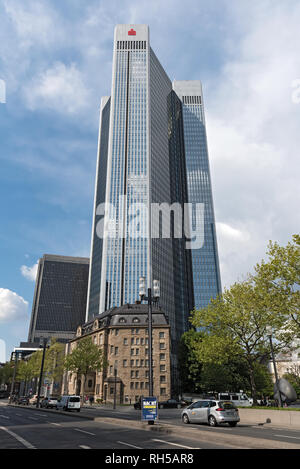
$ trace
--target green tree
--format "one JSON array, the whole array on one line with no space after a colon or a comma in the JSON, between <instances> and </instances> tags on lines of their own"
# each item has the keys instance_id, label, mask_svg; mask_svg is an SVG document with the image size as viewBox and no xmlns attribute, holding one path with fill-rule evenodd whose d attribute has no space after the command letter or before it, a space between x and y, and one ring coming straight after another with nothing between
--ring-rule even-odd
<instances>
[{"instance_id":1,"label":"green tree","mask_svg":"<svg viewBox=\"0 0 300 469\"><path fill-rule=\"evenodd\" d=\"M181 386L181 392L187 392L196 393L201 391L200 377L201 375L202 364L199 360L197 353L197 345L202 339L202 334L198 332L193 329L191 329L182 335L179 346L178 361L179 370Z\"/></svg>"},{"instance_id":2,"label":"green tree","mask_svg":"<svg viewBox=\"0 0 300 469\"><path fill-rule=\"evenodd\" d=\"M197 345L197 351L198 359L204 363L224 364L239 358L245 363L249 375L251 393L256 403L257 397L257 387L255 375L255 368L257 363L262 363L270 354L269 346L267 338L267 329L270 325L273 330L275 352L283 351L285 347L291 343L292 336L287 329L284 315L269 309L269 304L265 300L263 292L249 279L240 283L236 283L228 289L225 289L224 294L211 302L207 308L192 313L191 321L194 327L201 328L204 332L203 338Z\"/></svg>"},{"instance_id":3,"label":"green tree","mask_svg":"<svg viewBox=\"0 0 300 469\"><path fill-rule=\"evenodd\" d=\"M80 394L83 399L86 378L89 373L103 370L107 365L103 352L98 346L93 343L91 337L86 337L79 340L76 345L72 352L65 357L64 364L65 369L69 371L73 372L82 377L81 382L81 387Z\"/></svg>"},{"instance_id":4,"label":"green tree","mask_svg":"<svg viewBox=\"0 0 300 469\"><path fill-rule=\"evenodd\" d=\"M268 257L268 261L263 261L255 266L255 273L252 277L255 284L260 290L264 296L269 308L275 313L282 315L285 314L290 323L290 330L293 331L295 337L300 337L300 235L294 235L291 242L284 246L280 246L278 243L270 241L267 253Z\"/></svg>"},{"instance_id":5,"label":"green tree","mask_svg":"<svg viewBox=\"0 0 300 469\"><path fill-rule=\"evenodd\" d=\"M52 338L50 346L46 353L45 362L45 371L48 377L53 381L58 382L62 380L64 369L65 347L64 345L58 342Z\"/></svg>"},{"instance_id":6,"label":"green tree","mask_svg":"<svg viewBox=\"0 0 300 469\"><path fill-rule=\"evenodd\" d=\"M6 362L3 367L0 368L0 384L9 386L11 384L13 376L14 370L14 363L12 362Z\"/></svg>"}]
</instances>

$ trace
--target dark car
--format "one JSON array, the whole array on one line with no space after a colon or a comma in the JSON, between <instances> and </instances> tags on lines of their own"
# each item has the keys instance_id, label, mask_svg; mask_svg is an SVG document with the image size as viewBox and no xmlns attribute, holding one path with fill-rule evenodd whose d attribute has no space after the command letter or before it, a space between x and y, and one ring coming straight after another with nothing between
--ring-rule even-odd
<instances>
[{"instance_id":1,"label":"dark car","mask_svg":"<svg viewBox=\"0 0 300 469\"><path fill-rule=\"evenodd\" d=\"M186 405L183 401L179 401L175 399L167 399L169 400L159 402L158 405L158 406L160 409L165 408L181 408L185 406Z\"/></svg>"},{"instance_id":2,"label":"dark car","mask_svg":"<svg viewBox=\"0 0 300 469\"><path fill-rule=\"evenodd\" d=\"M22 397L17 398L16 403L19 405L29 405L29 398L25 396L20 396Z\"/></svg>"}]
</instances>

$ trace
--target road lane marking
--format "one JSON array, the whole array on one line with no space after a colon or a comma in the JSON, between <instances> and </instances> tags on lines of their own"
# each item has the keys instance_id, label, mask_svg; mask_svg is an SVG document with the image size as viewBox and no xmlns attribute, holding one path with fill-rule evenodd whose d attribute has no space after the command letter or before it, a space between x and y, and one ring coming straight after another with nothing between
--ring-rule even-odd
<instances>
[{"instance_id":1,"label":"road lane marking","mask_svg":"<svg viewBox=\"0 0 300 469\"><path fill-rule=\"evenodd\" d=\"M130 444L125 442L117 441L117 443L131 447L137 449L141 449L143 448Z\"/></svg>"},{"instance_id":2,"label":"road lane marking","mask_svg":"<svg viewBox=\"0 0 300 469\"><path fill-rule=\"evenodd\" d=\"M35 421L39 420L38 419L33 417L29 417L27 418Z\"/></svg>"},{"instance_id":3,"label":"road lane marking","mask_svg":"<svg viewBox=\"0 0 300 469\"><path fill-rule=\"evenodd\" d=\"M5 427L0 427L0 429L6 432L12 436L18 441L22 444L28 449L36 449L33 445L15 433Z\"/></svg>"},{"instance_id":4,"label":"road lane marking","mask_svg":"<svg viewBox=\"0 0 300 469\"><path fill-rule=\"evenodd\" d=\"M7 419L10 419L10 417L4 415L0 415L0 417Z\"/></svg>"},{"instance_id":5,"label":"road lane marking","mask_svg":"<svg viewBox=\"0 0 300 469\"><path fill-rule=\"evenodd\" d=\"M159 442L175 446L185 449L202 449L200 448L195 448L187 446L181 445L182 444L173 443L168 441L157 439L152 439L152 441Z\"/></svg>"},{"instance_id":6,"label":"road lane marking","mask_svg":"<svg viewBox=\"0 0 300 469\"><path fill-rule=\"evenodd\" d=\"M50 425L58 426L62 426L62 425L58 423L48 422L50 421L46 422L52 424Z\"/></svg>"},{"instance_id":7,"label":"road lane marking","mask_svg":"<svg viewBox=\"0 0 300 469\"><path fill-rule=\"evenodd\" d=\"M97 436L93 433L89 432L79 429L76 429L76 428L73 430L80 432L94 436Z\"/></svg>"},{"instance_id":8,"label":"road lane marking","mask_svg":"<svg viewBox=\"0 0 300 469\"><path fill-rule=\"evenodd\" d=\"M84 449L91 449L89 446L81 445L80 444L79 448Z\"/></svg>"},{"instance_id":9,"label":"road lane marking","mask_svg":"<svg viewBox=\"0 0 300 469\"><path fill-rule=\"evenodd\" d=\"M275 437L286 438L296 439L300 440L300 437L296 437L287 435L280 435L276 434L278 435L274 435Z\"/></svg>"}]
</instances>

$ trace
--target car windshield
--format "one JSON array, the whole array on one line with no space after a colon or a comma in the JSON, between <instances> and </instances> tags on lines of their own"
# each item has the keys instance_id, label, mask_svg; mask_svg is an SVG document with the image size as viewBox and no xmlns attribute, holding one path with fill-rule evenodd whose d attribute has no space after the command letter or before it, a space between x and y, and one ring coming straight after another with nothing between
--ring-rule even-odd
<instances>
[{"instance_id":1,"label":"car windshield","mask_svg":"<svg viewBox=\"0 0 300 469\"><path fill-rule=\"evenodd\" d=\"M80 402L80 398L78 397L70 397L69 401L72 402Z\"/></svg>"},{"instance_id":2,"label":"car windshield","mask_svg":"<svg viewBox=\"0 0 300 469\"><path fill-rule=\"evenodd\" d=\"M218 406L221 408L226 409L224 410L230 409L234 409L236 408L232 402L226 402L222 401L218 403Z\"/></svg>"}]
</instances>

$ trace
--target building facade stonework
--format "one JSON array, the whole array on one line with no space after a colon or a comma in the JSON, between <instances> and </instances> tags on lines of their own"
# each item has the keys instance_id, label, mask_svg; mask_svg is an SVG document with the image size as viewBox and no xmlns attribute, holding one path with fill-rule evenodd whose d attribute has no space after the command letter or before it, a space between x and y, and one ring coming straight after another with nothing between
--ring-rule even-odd
<instances>
[{"instance_id":1,"label":"building facade stonework","mask_svg":"<svg viewBox=\"0 0 300 469\"><path fill-rule=\"evenodd\" d=\"M83 337L90 337L95 345L102 349L108 365L103 371L91 373L86 377L84 394L89 397L93 397L95 401L108 402L113 402L116 393L116 404L131 403L136 401L142 396L147 396L149 392L149 348L148 325L148 306L143 304L127 305L115 308L99 315L91 321L77 328L76 337L67 345L69 354ZM154 395L161 401L171 398L170 347L170 328L167 318L160 308L153 307L152 317L153 369L153 383ZM79 394L81 377L74 373L68 372L65 377L63 390L63 394Z\"/></svg>"}]
</instances>

